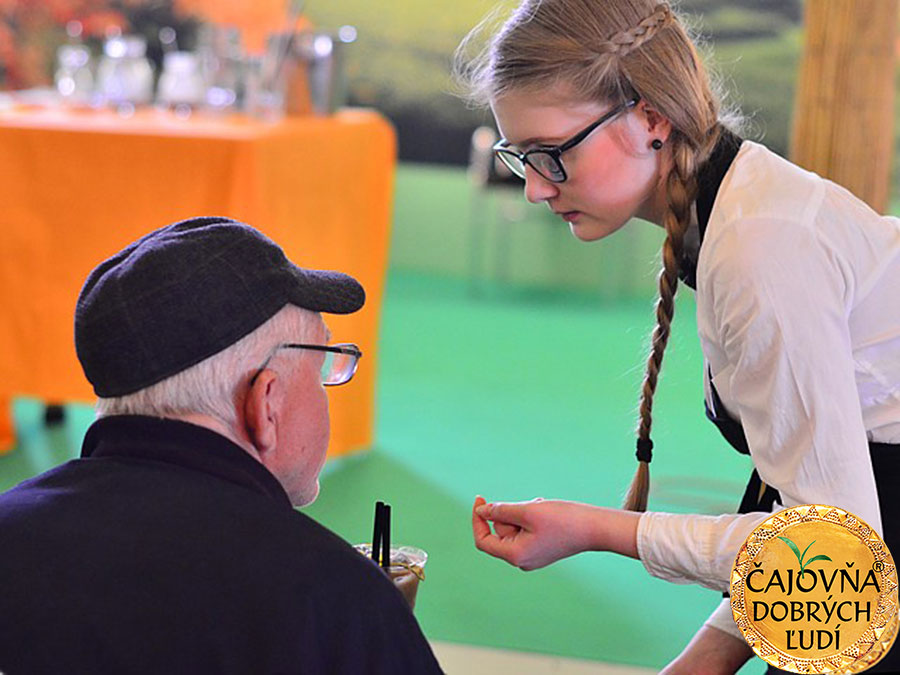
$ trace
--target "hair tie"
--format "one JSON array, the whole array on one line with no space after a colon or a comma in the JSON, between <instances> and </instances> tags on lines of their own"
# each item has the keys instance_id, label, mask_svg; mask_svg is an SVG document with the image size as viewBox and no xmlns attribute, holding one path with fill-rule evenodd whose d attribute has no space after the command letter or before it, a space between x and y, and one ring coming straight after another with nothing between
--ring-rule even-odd
<instances>
[{"instance_id":1,"label":"hair tie","mask_svg":"<svg viewBox=\"0 0 900 675\"><path fill-rule=\"evenodd\" d=\"M638 438L636 445L637 446L636 457L639 461L650 463L652 458L653 441L649 438Z\"/></svg>"}]
</instances>

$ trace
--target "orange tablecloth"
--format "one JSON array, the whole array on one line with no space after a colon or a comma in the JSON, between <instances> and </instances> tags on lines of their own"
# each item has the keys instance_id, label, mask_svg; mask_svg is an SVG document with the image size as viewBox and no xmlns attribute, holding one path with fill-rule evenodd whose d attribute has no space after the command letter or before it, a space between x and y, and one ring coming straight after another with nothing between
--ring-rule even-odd
<instances>
[{"instance_id":1,"label":"orange tablecloth","mask_svg":"<svg viewBox=\"0 0 900 675\"><path fill-rule=\"evenodd\" d=\"M0 112L0 383L0 448L10 449L14 441L10 417L10 397L24 394L53 402L95 400L76 358L73 342L73 317L77 294L91 268L146 232L176 220L197 215L225 215L248 222L275 239L300 266L341 270L357 277L367 290L367 305L354 316L326 316L336 341L356 341L365 353L353 383L330 391L332 427L331 455L367 446L372 440L377 335L387 257L396 148L394 130L384 118L370 110L345 110L330 118L289 118L275 124L238 118L196 118L181 120L149 110L126 120L112 113L77 113L13 110Z\"/></svg>"}]
</instances>

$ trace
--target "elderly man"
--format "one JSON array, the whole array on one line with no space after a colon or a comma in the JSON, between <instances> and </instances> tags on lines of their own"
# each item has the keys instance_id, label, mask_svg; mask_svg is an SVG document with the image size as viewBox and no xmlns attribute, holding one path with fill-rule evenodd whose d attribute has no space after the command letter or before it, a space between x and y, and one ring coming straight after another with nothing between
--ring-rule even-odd
<instances>
[{"instance_id":1,"label":"elderly man","mask_svg":"<svg viewBox=\"0 0 900 675\"><path fill-rule=\"evenodd\" d=\"M353 377L361 352L353 345L327 345L329 332L319 312L351 313L365 302L362 286L345 274L301 269L287 260L280 248L253 228L225 218L196 218L154 231L96 267L84 284L76 309L74 342L85 373L98 396L97 415L83 442L82 456L0 495L0 668L5 675L43 673L266 674L285 673L438 673L438 664L402 596L374 565L334 534L292 508L315 500L329 436L328 405L323 386L344 384Z\"/></svg>"}]
</instances>

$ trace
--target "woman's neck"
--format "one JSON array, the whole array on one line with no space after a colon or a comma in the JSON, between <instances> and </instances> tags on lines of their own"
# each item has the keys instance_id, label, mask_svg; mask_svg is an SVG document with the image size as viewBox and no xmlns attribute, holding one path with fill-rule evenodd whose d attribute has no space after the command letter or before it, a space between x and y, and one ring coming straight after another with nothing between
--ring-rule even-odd
<instances>
[{"instance_id":1,"label":"woman's neck","mask_svg":"<svg viewBox=\"0 0 900 675\"><path fill-rule=\"evenodd\" d=\"M664 147L659 154L659 168L656 183L635 215L660 227L664 227L664 221L668 206L668 189L667 185L669 173L673 168L673 161L669 147Z\"/></svg>"}]
</instances>

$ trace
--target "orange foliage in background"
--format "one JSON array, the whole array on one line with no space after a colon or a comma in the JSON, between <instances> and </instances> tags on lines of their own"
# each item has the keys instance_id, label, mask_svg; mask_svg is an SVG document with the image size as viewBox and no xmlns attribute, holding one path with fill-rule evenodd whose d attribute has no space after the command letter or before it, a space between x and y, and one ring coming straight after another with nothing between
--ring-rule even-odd
<instances>
[{"instance_id":1,"label":"orange foliage in background","mask_svg":"<svg viewBox=\"0 0 900 675\"><path fill-rule=\"evenodd\" d=\"M77 20L82 23L84 40L101 41L109 28L120 28L123 32L140 31L142 27L129 25L129 18L139 9L166 10L186 19L195 18L206 23L235 26L241 30L244 48L251 53L260 53L264 50L267 34L287 31L291 0L0 0L0 85L7 89L21 89L50 83L55 49L66 40L65 27L69 21ZM310 27L309 21L302 17L295 28L299 30Z\"/></svg>"},{"instance_id":2,"label":"orange foliage in background","mask_svg":"<svg viewBox=\"0 0 900 675\"><path fill-rule=\"evenodd\" d=\"M128 23L122 11L113 7L110 0L0 0L0 60L5 88L16 89L47 83L49 79L46 64L56 47L65 40L65 26L69 21L78 20L82 23L85 37L101 37L109 27L118 27L124 30ZM116 5L123 9L141 4L142 0L117 0Z\"/></svg>"},{"instance_id":3,"label":"orange foliage in background","mask_svg":"<svg viewBox=\"0 0 900 675\"><path fill-rule=\"evenodd\" d=\"M238 26L242 32L244 46L248 51L257 53L264 50L266 37L270 33L283 31L288 28L287 23L290 9L288 0L175 0L174 4L179 13L195 16L209 23ZM307 19L301 19L297 31L309 26Z\"/></svg>"}]
</instances>

